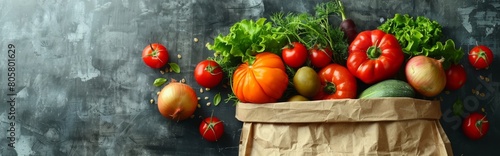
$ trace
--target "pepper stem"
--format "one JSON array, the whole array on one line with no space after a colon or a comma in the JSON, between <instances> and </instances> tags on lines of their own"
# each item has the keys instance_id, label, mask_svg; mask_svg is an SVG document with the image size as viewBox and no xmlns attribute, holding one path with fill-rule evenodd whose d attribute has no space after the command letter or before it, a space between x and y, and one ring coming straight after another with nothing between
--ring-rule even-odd
<instances>
[{"instance_id":1,"label":"pepper stem","mask_svg":"<svg viewBox=\"0 0 500 156\"><path fill-rule=\"evenodd\" d=\"M367 54L370 59L374 59L378 58L381 54L382 53L380 48L375 46L372 46L368 48L367 53Z\"/></svg>"}]
</instances>

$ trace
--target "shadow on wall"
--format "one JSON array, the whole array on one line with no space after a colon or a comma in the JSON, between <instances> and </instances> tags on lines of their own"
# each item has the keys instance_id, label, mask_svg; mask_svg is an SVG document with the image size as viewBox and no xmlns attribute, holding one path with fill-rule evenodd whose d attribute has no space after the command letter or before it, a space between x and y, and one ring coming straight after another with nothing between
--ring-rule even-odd
<instances>
[{"instance_id":1,"label":"shadow on wall","mask_svg":"<svg viewBox=\"0 0 500 156\"><path fill-rule=\"evenodd\" d=\"M462 21L463 28L468 32L467 39L462 44L469 45L475 45L478 43L486 45L490 47L498 47L496 36L500 35L500 2L484 2L468 7L460 8L459 7L457 11L461 17Z\"/></svg>"}]
</instances>

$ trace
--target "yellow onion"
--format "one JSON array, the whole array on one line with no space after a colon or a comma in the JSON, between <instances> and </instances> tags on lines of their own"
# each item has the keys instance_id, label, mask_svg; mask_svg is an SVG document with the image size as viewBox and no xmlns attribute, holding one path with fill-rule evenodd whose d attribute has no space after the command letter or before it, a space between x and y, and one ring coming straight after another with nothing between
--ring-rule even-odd
<instances>
[{"instance_id":1,"label":"yellow onion","mask_svg":"<svg viewBox=\"0 0 500 156\"><path fill-rule=\"evenodd\" d=\"M163 88L160 92L158 96L158 108L161 115L167 118L178 121L187 119L187 118L191 117L196 109L198 104L197 96L195 92L189 85L177 82L171 82Z\"/></svg>"},{"instance_id":2,"label":"yellow onion","mask_svg":"<svg viewBox=\"0 0 500 156\"><path fill-rule=\"evenodd\" d=\"M434 97L442 92L446 85L446 76L443 68L442 67L442 63L444 59L439 60L425 56L415 56L408 61L406 65L405 72L408 83L419 93L427 97Z\"/></svg>"}]
</instances>

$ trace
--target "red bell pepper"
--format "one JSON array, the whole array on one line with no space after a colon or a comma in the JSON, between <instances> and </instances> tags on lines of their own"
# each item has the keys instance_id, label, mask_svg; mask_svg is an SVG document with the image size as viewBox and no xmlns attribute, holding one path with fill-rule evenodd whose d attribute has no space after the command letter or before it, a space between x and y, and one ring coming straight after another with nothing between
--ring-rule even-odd
<instances>
[{"instance_id":1,"label":"red bell pepper","mask_svg":"<svg viewBox=\"0 0 500 156\"><path fill-rule=\"evenodd\" d=\"M371 31L364 31L358 34L358 35L349 46L349 54L347 60L347 66L349 71L356 77L367 84L371 84L393 77L398 72L404 61L404 54L396 38L392 35L379 30L373 30Z\"/></svg>"}]
</instances>

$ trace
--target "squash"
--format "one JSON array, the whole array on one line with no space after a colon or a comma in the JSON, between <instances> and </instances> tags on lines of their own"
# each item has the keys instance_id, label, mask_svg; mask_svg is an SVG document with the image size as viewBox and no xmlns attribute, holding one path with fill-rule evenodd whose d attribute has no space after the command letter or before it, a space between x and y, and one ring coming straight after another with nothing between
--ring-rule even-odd
<instances>
[{"instance_id":1,"label":"squash","mask_svg":"<svg viewBox=\"0 0 500 156\"><path fill-rule=\"evenodd\" d=\"M233 74L233 80L232 84L233 92L240 102L251 103L270 103L278 101L280 99L287 88L289 82L287 74L285 70L285 66L281 58L277 55L273 53L268 52L264 52L256 55L254 62L246 62L240 65L236 69Z\"/></svg>"},{"instance_id":2,"label":"squash","mask_svg":"<svg viewBox=\"0 0 500 156\"><path fill-rule=\"evenodd\" d=\"M389 79L377 83L369 87L362 92L359 97L361 99L371 98L386 97L415 97L415 92L414 90L407 82L399 80L393 79Z\"/></svg>"}]
</instances>

